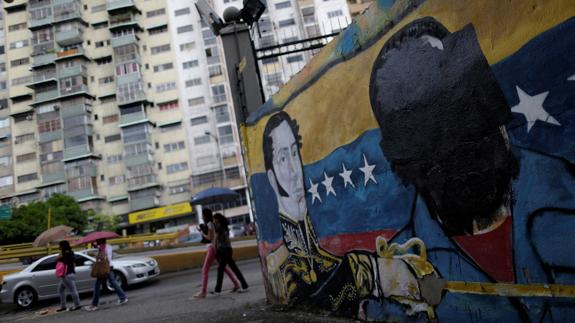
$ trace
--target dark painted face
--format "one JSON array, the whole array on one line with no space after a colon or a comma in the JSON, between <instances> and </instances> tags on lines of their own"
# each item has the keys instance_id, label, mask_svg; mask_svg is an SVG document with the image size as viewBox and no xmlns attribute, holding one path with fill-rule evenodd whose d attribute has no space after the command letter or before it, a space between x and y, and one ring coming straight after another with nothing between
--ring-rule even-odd
<instances>
[{"instance_id":1,"label":"dark painted face","mask_svg":"<svg viewBox=\"0 0 575 323\"><path fill-rule=\"evenodd\" d=\"M475 32L471 26L451 34L435 21L431 19L424 19L410 24L391 38L384 47L374 65L370 83L370 97L373 111L382 132L381 148L396 174L406 182L412 184L425 199L430 211L438 220L449 235L472 234L474 223L480 226L489 225L499 207L506 202L510 194L510 182L517 172L517 162L510 151L503 125L510 119L511 113L494 76L477 43Z\"/></svg>"}]
</instances>

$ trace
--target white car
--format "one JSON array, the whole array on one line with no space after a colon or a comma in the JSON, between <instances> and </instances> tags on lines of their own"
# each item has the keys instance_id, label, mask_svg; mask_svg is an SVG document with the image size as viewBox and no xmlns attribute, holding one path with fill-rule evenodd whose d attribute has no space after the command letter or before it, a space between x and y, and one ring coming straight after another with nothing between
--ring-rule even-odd
<instances>
[{"instance_id":1,"label":"white car","mask_svg":"<svg viewBox=\"0 0 575 323\"><path fill-rule=\"evenodd\" d=\"M54 275L58 253L41 258L19 272L4 276L0 291L0 303L14 303L23 308L28 308L34 305L37 301L59 297L57 290L59 279ZM130 285L142 282L156 277L161 273L158 264L154 259L147 257L114 257L111 264L113 268L117 282L124 288ZM89 251L75 252L75 259L76 283L79 293L92 291L95 283L95 278L91 277L91 266L96 259L88 255ZM108 282L108 290L113 290Z\"/></svg>"}]
</instances>

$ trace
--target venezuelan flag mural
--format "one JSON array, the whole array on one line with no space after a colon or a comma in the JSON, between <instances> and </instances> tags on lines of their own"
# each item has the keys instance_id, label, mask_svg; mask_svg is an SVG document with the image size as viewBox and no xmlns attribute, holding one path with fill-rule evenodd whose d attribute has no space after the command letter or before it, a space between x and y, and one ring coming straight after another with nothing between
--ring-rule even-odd
<instances>
[{"instance_id":1,"label":"venezuelan flag mural","mask_svg":"<svg viewBox=\"0 0 575 323\"><path fill-rule=\"evenodd\" d=\"M508 321L569 321L575 318L575 210L575 4L572 0L413 0L399 1L380 0L324 49L276 95L251 117L242 130L257 218L259 245L268 297L273 302L311 306L362 319L377 321Z\"/></svg>"}]
</instances>

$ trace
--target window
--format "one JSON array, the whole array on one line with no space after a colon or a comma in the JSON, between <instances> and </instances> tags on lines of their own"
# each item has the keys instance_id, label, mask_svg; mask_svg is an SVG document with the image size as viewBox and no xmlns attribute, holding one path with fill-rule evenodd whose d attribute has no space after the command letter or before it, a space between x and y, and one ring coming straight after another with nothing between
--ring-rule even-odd
<instances>
[{"instance_id":1,"label":"window","mask_svg":"<svg viewBox=\"0 0 575 323\"><path fill-rule=\"evenodd\" d=\"M208 135L202 135L204 136L199 136L194 138L194 144L196 145L200 145L205 144L210 142L210 136Z\"/></svg>"},{"instance_id":2,"label":"window","mask_svg":"<svg viewBox=\"0 0 575 323\"><path fill-rule=\"evenodd\" d=\"M280 28L290 26L295 25L295 19L291 18L291 19L282 20L278 22L278 25Z\"/></svg>"},{"instance_id":3,"label":"window","mask_svg":"<svg viewBox=\"0 0 575 323\"><path fill-rule=\"evenodd\" d=\"M294 42L299 40L299 37L298 36L294 36L292 37L288 37L283 39L283 43L285 44L286 43Z\"/></svg>"},{"instance_id":4,"label":"window","mask_svg":"<svg viewBox=\"0 0 575 323\"><path fill-rule=\"evenodd\" d=\"M30 18L33 20L41 20L46 18L52 15L52 10L51 6L46 6L48 7L44 7L35 9L31 9L29 10Z\"/></svg>"},{"instance_id":5,"label":"window","mask_svg":"<svg viewBox=\"0 0 575 323\"><path fill-rule=\"evenodd\" d=\"M29 64L29 57L25 57L27 58L22 58L14 60L11 61L11 67L15 67L23 65Z\"/></svg>"},{"instance_id":6,"label":"window","mask_svg":"<svg viewBox=\"0 0 575 323\"><path fill-rule=\"evenodd\" d=\"M98 66L112 63L112 56L105 56L107 57L97 58L95 60Z\"/></svg>"},{"instance_id":7,"label":"window","mask_svg":"<svg viewBox=\"0 0 575 323\"><path fill-rule=\"evenodd\" d=\"M0 63L0 72L5 72L6 70L6 64L4 63Z\"/></svg>"},{"instance_id":8,"label":"window","mask_svg":"<svg viewBox=\"0 0 575 323\"><path fill-rule=\"evenodd\" d=\"M119 115L117 114L112 115L104 116L102 119L103 124L107 124L117 122L119 119Z\"/></svg>"},{"instance_id":9,"label":"window","mask_svg":"<svg viewBox=\"0 0 575 323\"><path fill-rule=\"evenodd\" d=\"M218 103L225 102L227 99L224 84L220 84L211 87L213 101L214 103Z\"/></svg>"},{"instance_id":10,"label":"window","mask_svg":"<svg viewBox=\"0 0 575 323\"><path fill-rule=\"evenodd\" d=\"M43 261L36 266L33 270L34 272L51 270L55 270L56 266L56 262L57 258L58 257L54 256Z\"/></svg>"},{"instance_id":11,"label":"window","mask_svg":"<svg viewBox=\"0 0 575 323\"><path fill-rule=\"evenodd\" d=\"M15 144L20 144L31 141L34 141L35 139L34 133L27 133L29 134L25 134L17 136L16 136L15 140Z\"/></svg>"},{"instance_id":12,"label":"window","mask_svg":"<svg viewBox=\"0 0 575 323\"><path fill-rule=\"evenodd\" d=\"M170 82L162 83L156 86L156 92L159 93L160 93L175 89L176 87L176 83L172 81L173 82Z\"/></svg>"},{"instance_id":13,"label":"window","mask_svg":"<svg viewBox=\"0 0 575 323\"><path fill-rule=\"evenodd\" d=\"M190 8L188 7L184 7L186 8L179 9L174 11L175 16L179 16L183 15L190 14Z\"/></svg>"},{"instance_id":14,"label":"window","mask_svg":"<svg viewBox=\"0 0 575 323\"><path fill-rule=\"evenodd\" d=\"M54 119L56 120L51 120L42 122L38 122L38 132L43 133L56 131L60 129L61 129L61 124L59 119Z\"/></svg>"},{"instance_id":15,"label":"window","mask_svg":"<svg viewBox=\"0 0 575 323\"><path fill-rule=\"evenodd\" d=\"M218 127L218 132L220 144L234 143L232 126L230 125L225 125L227 126Z\"/></svg>"},{"instance_id":16,"label":"window","mask_svg":"<svg viewBox=\"0 0 575 323\"><path fill-rule=\"evenodd\" d=\"M98 79L98 82L100 85L112 83L114 82L114 76L112 75L110 76L108 76Z\"/></svg>"},{"instance_id":17,"label":"window","mask_svg":"<svg viewBox=\"0 0 575 323\"><path fill-rule=\"evenodd\" d=\"M36 153L34 152L30 153L29 153L16 156L16 161L19 163L36 160Z\"/></svg>"},{"instance_id":18,"label":"window","mask_svg":"<svg viewBox=\"0 0 575 323\"><path fill-rule=\"evenodd\" d=\"M225 105L219 105L214 107L214 111L216 116L216 122L218 123L222 123L230 121L228 109L227 105L223 104Z\"/></svg>"},{"instance_id":19,"label":"window","mask_svg":"<svg viewBox=\"0 0 575 323\"><path fill-rule=\"evenodd\" d=\"M28 83L32 81L32 76L30 75L28 76L26 76L12 79L12 86L15 86Z\"/></svg>"},{"instance_id":20,"label":"window","mask_svg":"<svg viewBox=\"0 0 575 323\"><path fill-rule=\"evenodd\" d=\"M26 29L27 27L27 23L25 22L21 23L20 23L8 26L8 31L11 32L19 30Z\"/></svg>"},{"instance_id":21,"label":"window","mask_svg":"<svg viewBox=\"0 0 575 323\"><path fill-rule=\"evenodd\" d=\"M95 13L103 11L105 11L107 7L107 6L106 3L102 4L94 6L91 7L91 13Z\"/></svg>"},{"instance_id":22,"label":"window","mask_svg":"<svg viewBox=\"0 0 575 323\"><path fill-rule=\"evenodd\" d=\"M36 180L38 179L38 177L37 173L32 173L30 174L22 175L17 177L17 182L20 183Z\"/></svg>"},{"instance_id":23,"label":"window","mask_svg":"<svg viewBox=\"0 0 575 323\"><path fill-rule=\"evenodd\" d=\"M187 32L193 31L193 25L189 24L191 25L187 25L183 26L177 28L177 33L179 34Z\"/></svg>"},{"instance_id":24,"label":"window","mask_svg":"<svg viewBox=\"0 0 575 323\"><path fill-rule=\"evenodd\" d=\"M110 164L117 164L121 162L122 162L123 158L122 154L114 154L116 155L111 155L107 157L107 163Z\"/></svg>"},{"instance_id":25,"label":"window","mask_svg":"<svg viewBox=\"0 0 575 323\"><path fill-rule=\"evenodd\" d=\"M188 87L198 86L202 84L202 79L200 78L195 78L193 79L188 80L185 82L185 86Z\"/></svg>"},{"instance_id":26,"label":"window","mask_svg":"<svg viewBox=\"0 0 575 323\"><path fill-rule=\"evenodd\" d=\"M160 127L160 131L163 133L169 132L181 129L181 122L177 122L179 123L175 123L168 125Z\"/></svg>"},{"instance_id":27,"label":"window","mask_svg":"<svg viewBox=\"0 0 575 323\"><path fill-rule=\"evenodd\" d=\"M120 175L116 176L112 176L108 178L108 181L109 185L113 186L115 185L119 185L125 182L125 175Z\"/></svg>"},{"instance_id":28,"label":"window","mask_svg":"<svg viewBox=\"0 0 575 323\"><path fill-rule=\"evenodd\" d=\"M266 47L268 47L276 45L276 43L274 35L263 35L259 40L259 44L261 48Z\"/></svg>"},{"instance_id":29,"label":"window","mask_svg":"<svg viewBox=\"0 0 575 323\"><path fill-rule=\"evenodd\" d=\"M199 117L196 117L191 119L190 122L191 126L199 125L204 124L208 122L208 120L207 116L203 116Z\"/></svg>"},{"instance_id":30,"label":"window","mask_svg":"<svg viewBox=\"0 0 575 323\"><path fill-rule=\"evenodd\" d=\"M180 141L178 142L164 144L164 152L168 153L185 149L185 145L184 141Z\"/></svg>"},{"instance_id":31,"label":"window","mask_svg":"<svg viewBox=\"0 0 575 323\"><path fill-rule=\"evenodd\" d=\"M179 108L178 107L178 100L174 100L174 101L167 102L159 104L158 104L160 111L165 111L175 109Z\"/></svg>"},{"instance_id":32,"label":"window","mask_svg":"<svg viewBox=\"0 0 575 323\"><path fill-rule=\"evenodd\" d=\"M163 33L168 31L168 29L167 25L163 25L161 26L155 27L148 29L149 36L150 35L155 35Z\"/></svg>"},{"instance_id":33,"label":"window","mask_svg":"<svg viewBox=\"0 0 575 323\"><path fill-rule=\"evenodd\" d=\"M192 42L185 43L180 45L180 51L191 50L195 48L195 42L192 41Z\"/></svg>"},{"instance_id":34,"label":"window","mask_svg":"<svg viewBox=\"0 0 575 323\"><path fill-rule=\"evenodd\" d=\"M27 40L20 40L22 41L17 41L10 44L10 49L16 49L25 47L29 46L29 41Z\"/></svg>"},{"instance_id":35,"label":"window","mask_svg":"<svg viewBox=\"0 0 575 323\"><path fill-rule=\"evenodd\" d=\"M5 128L11 127L10 126L10 119L8 118L4 118L6 119L0 119L0 129Z\"/></svg>"},{"instance_id":36,"label":"window","mask_svg":"<svg viewBox=\"0 0 575 323\"><path fill-rule=\"evenodd\" d=\"M210 77L219 76L217 75L222 75L222 69L220 65L213 65L208 67L209 75Z\"/></svg>"},{"instance_id":37,"label":"window","mask_svg":"<svg viewBox=\"0 0 575 323\"><path fill-rule=\"evenodd\" d=\"M11 156L4 156L0 157L0 166L9 166L11 163Z\"/></svg>"},{"instance_id":38,"label":"window","mask_svg":"<svg viewBox=\"0 0 575 323\"><path fill-rule=\"evenodd\" d=\"M184 171L188 169L188 163L186 162L182 162L175 164L167 165L166 169L168 174L171 174Z\"/></svg>"},{"instance_id":39,"label":"window","mask_svg":"<svg viewBox=\"0 0 575 323\"><path fill-rule=\"evenodd\" d=\"M190 192L190 184L188 183L184 183L186 184L183 184L172 186L169 187L169 193L170 195L174 195L184 193Z\"/></svg>"},{"instance_id":40,"label":"window","mask_svg":"<svg viewBox=\"0 0 575 323\"><path fill-rule=\"evenodd\" d=\"M98 41L96 42L95 43L95 48L100 48L105 46L105 45L104 41Z\"/></svg>"},{"instance_id":41,"label":"window","mask_svg":"<svg viewBox=\"0 0 575 323\"><path fill-rule=\"evenodd\" d=\"M261 60L262 64L270 64L279 62L279 61L278 57L269 57L271 58L266 58Z\"/></svg>"},{"instance_id":42,"label":"window","mask_svg":"<svg viewBox=\"0 0 575 323\"><path fill-rule=\"evenodd\" d=\"M11 176L7 176L3 177L0 177L0 187L4 187L6 186L13 185L13 177Z\"/></svg>"},{"instance_id":43,"label":"window","mask_svg":"<svg viewBox=\"0 0 575 323\"><path fill-rule=\"evenodd\" d=\"M303 56L301 55L296 55L298 56L293 56L287 57L287 62L290 63L300 62L303 61Z\"/></svg>"},{"instance_id":44,"label":"window","mask_svg":"<svg viewBox=\"0 0 575 323\"><path fill-rule=\"evenodd\" d=\"M276 73L274 73L266 75L266 80L269 85L273 86L277 86L279 87L283 85L283 80L282 73L280 72Z\"/></svg>"},{"instance_id":45,"label":"window","mask_svg":"<svg viewBox=\"0 0 575 323\"><path fill-rule=\"evenodd\" d=\"M151 47L150 50L152 55L158 54L164 52L170 51L170 44L166 44L158 46L155 47Z\"/></svg>"},{"instance_id":46,"label":"window","mask_svg":"<svg viewBox=\"0 0 575 323\"><path fill-rule=\"evenodd\" d=\"M153 68L154 72L160 72L168 70L173 69L173 63L164 63L166 64L155 65Z\"/></svg>"},{"instance_id":47,"label":"window","mask_svg":"<svg viewBox=\"0 0 575 323\"><path fill-rule=\"evenodd\" d=\"M193 67L197 67L199 64L198 60L190 60L192 61L187 61L182 64L184 69L188 69Z\"/></svg>"},{"instance_id":48,"label":"window","mask_svg":"<svg viewBox=\"0 0 575 323\"><path fill-rule=\"evenodd\" d=\"M203 97L195 97L197 98L192 98L188 100L188 106L191 106L189 107L200 105L205 103L205 98Z\"/></svg>"},{"instance_id":49,"label":"window","mask_svg":"<svg viewBox=\"0 0 575 323\"><path fill-rule=\"evenodd\" d=\"M343 14L342 10L337 10L328 12L327 13L328 18L332 18L340 16L343 16Z\"/></svg>"},{"instance_id":50,"label":"window","mask_svg":"<svg viewBox=\"0 0 575 323\"><path fill-rule=\"evenodd\" d=\"M116 66L116 75L125 75L138 72L140 69L138 63L133 62L131 63L127 63L119 65Z\"/></svg>"},{"instance_id":51,"label":"window","mask_svg":"<svg viewBox=\"0 0 575 323\"><path fill-rule=\"evenodd\" d=\"M117 134L113 135L107 136L104 138L105 143L107 143L117 141L121 139L121 134Z\"/></svg>"},{"instance_id":52,"label":"window","mask_svg":"<svg viewBox=\"0 0 575 323\"><path fill-rule=\"evenodd\" d=\"M289 1L283 1L275 4L275 8L279 10L280 9L288 8L291 7L291 2Z\"/></svg>"},{"instance_id":53,"label":"window","mask_svg":"<svg viewBox=\"0 0 575 323\"><path fill-rule=\"evenodd\" d=\"M149 18L165 14L165 8L160 8L162 9L152 10L154 11L149 11L146 13L146 17Z\"/></svg>"}]
</instances>

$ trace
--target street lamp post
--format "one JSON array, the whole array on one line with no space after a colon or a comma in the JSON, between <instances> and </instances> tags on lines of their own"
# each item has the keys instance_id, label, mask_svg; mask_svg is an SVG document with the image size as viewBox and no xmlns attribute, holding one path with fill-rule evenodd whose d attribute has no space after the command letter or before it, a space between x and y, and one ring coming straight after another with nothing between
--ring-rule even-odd
<instances>
[{"instance_id":1,"label":"street lamp post","mask_svg":"<svg viewBox=\"0 0 575 323\"><path fill-rule=\"evenodd\" d=\"M216 142L218 150L220 168L222 172L222 177L220 177L220 186L223 187L226 180L225 168L219 138L211 132L209 131L205 131L205 135L207 135L213 138Z\"/></svg>"}]
</instances>

